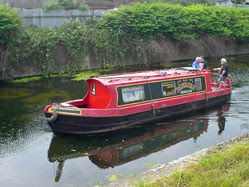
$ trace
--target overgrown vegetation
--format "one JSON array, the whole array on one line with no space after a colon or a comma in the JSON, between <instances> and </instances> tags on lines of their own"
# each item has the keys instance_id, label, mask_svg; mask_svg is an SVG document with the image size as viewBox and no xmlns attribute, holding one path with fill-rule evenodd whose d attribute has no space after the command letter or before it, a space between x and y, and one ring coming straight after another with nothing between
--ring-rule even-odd
<instances>
[{"instance_id":1,"label":"overgrown vegetation","mask_svg":"<svg viewBox=\"0 0 249 187\"><path fill-rule=\"evenodd\" d=\"M194 5L185 7L178 5L159 3L153 4L141 3L137 3L133 6L122 6L116 13L105 15L103 21L98 22L98 25L101 30L105 30L114 38L115 34L120 33L119 36L125 35L126 37L131 34L144 39L150 39L154 37L163 38L169 38L174 40L178 40L184 38L189 38L191 39L196 38L204 34L209 35L232 37L238 40L249 42L249 12L247 9L209 6L199 5ZM236 29L240 26L240 30Z\"/></svg>"},{"instance_id":2,"label":"overgrown vegetation","mask_svg":"<svg viewBox=\"0 0 249 187\"><path fill-rule=\"evenodd\" d=\"M43 8L46 12L53 10L59 10L66 9L64 10L73 9L85 10L89 9L88 5L84 3L86 2L82 0L48 0L48 2L46 3L44 3Z\"/></svg>"},{"instance_id":3,"label":"overgrown vegetation","mask_svg":"<svg viewBox=\"0 0 249 187\"><path fill-rule=\"evenodd\" d=\"M5 4L5 5L0 4L0 79L1 79L6 76L5 75L5 74L9 60L11 48L13 48L15 43L21 43L18 33L22 26L21 22L22 20L18 15L17 10L13 8L10 8L9 4Z\"/></svg>"},{"instance_id":4,"label":"overgrown vegetation","mask_svg":"<svg viewBox=\"0 0 249 187\"><path fill-rule=\"evenodd\" d=\"M67 71L75 71L79 68L78 64L81 59L86 53L86 39L88 30L85 24L80 22L75 19L68 24L58 29L52 28L46 28L42 29L34 27L26 28L20 36L21 43L16 43L15 47L12 48L11 52L10 61L15 64L21 61L25 61L29 62L31 59L33 63L37 63L40 68L45 74L49 74L59 67L54 66L52 51L57 50L56 47L61 46L65 49L66 54L64 55L68 57Z\"/></svg>"},{"instance_id":5,"label":"overgrown vegetation","mask_svg":"<svg viewBox=\"0 0 249 187\"><path fill-rule=\"evenodd\" d=\"M216 150L212 153L208 154L202 158L196 163L189 164L186 168L177 172L169 177L163 177L153 182L146 183L145 185L141 180L137 186L151 187L164 186L198 186L202 187L211 186L248 186L249 184L249 150L249 138L245 139L245 140L238 142L233 145L226 146L224 150L220 151Z\"/></svg>"},{"instance_id":6,"label":"overgrown vegetation","mask_svg":"<svg viewBox=\"0 0 249 187\"><path fill-rule=\"evenodd\" d=\"M200 5L182 6L178 4L169 4L160 2L155 4L143 3L137 3L133 5L120 7L119 10L105 15L101 20L84 23L74 20L60 28L46 28L42 29L33 27L29 28L21 29L20 19L17 15L16 11L9 8L8 5L1 5L0 15L9 15L9 17L0 18L0 29L1 41L0 45L3 50L3 44L13 47L1 52L1 64L3 64L3 55L9 64L1 65L2 75L10 69L12 65L16 65L22 62L37 63L43 74L49 74L56 71L58 67L55 64L53 52L64 48L64 53L67 63L66 71L75 71L79 69L79 65L86 54L87 45L94 49L96 56L96 60L107 68L117 65L122 66L127 58L135 59L139 62L145 63L153 57L154 51L150 41L164 38L172 40L189 39L194 39L206 35L233 38L240 42L249 42L249 10L240 8L217 7L213 6ZM6 27L6 19L11 26ZM21 31L16 35L18 29ZM73 1L77 3L82 1ZM60 0L58 2L65 2Z\"/></svg>"},{"instance_id":7,"label":"overgrown vegetation","mask_svg":"<svg viewBox=\"0 0 249 187\"><path fill-rule=\"evenodd\" d=\"M199 5L184 6L171 4L161 3L150 4L146 3L137 3L132 6L123 6L117 11L111 14L105 15L101 21L97 25L97 35L93 41L95 47L99 49L97 54L102 54L102 58L107 59L107 61L112 62L119 58L118 61L123 61L126 54L131 48L131 53L139 60L151 51L151 45L150 50L146 49L151 39L164 38L175 40L179 40L185 38L193 39L204 35L208 35L224 37L230 37L242 42L249 42L249 10L245 9Z\"/></svg>"},{"instance_id":8,"label":"overgrown vegetation","mask_svg":"<svg viewBox=\"0 0 249 187\"><path fill-rule=\"evenodd\" d=\"M9 4L1 5L0 3L0 45L8 46L7 45L7 44L15 42L18 38L17 37L17 32L21 26L21 18L18 16L17 11L16 9L12 8L9 7Z\"/></svg>"}]
</instances>

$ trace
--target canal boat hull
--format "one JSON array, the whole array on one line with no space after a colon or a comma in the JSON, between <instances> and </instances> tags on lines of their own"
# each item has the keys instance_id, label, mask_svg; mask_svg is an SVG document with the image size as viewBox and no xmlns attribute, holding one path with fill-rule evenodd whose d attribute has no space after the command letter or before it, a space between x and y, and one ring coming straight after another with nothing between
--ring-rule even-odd
<instances>
[{"instance_id":1,"label":"canal boat hull","mask_svg":"<svg viewBox=\"0 0 249 187\"><path fill-rule=\"evenodd\" d=\"M215 106L216 105L220 105L225 103L230 100L231 94L225 94L227 95L222 95L211 98L207 100L206 99L187 103L177 105L163 108L157 109L153 112L153 110L145 111L123 116L103 117L69 116L71 115L58 115L56 122L49 122L50 127L54 133L73 134L83 135L84 134L92 134L108 132L114 131L122 129L129 128L150 123L169 118L177 117L179 115L187 113L196 112L202 109ZM46 117L51 117L52 113L46 113Z\"/></svg>"},{"instance_id":2,"label":"canal boat hull","mask_svg":"<svg viewBox=\"0 0 249 187\"><path fill-rule=\"evenodd\" d=\"M64 102L64 103L50 105L45 108L45 115L50 127L54 133L72 134L95 134L114 131L146 124L154 122L163 119L171 118L182 114L200 110L204 108L210 107L227 102L231 96L231 83L228 77L226 83L221 85L211 80L211 71L201 71L193 69L172 69L170 70L150 71L118 74L88 79L89 89L86 95L83 99Z\"/></svg>"}]
</instances>

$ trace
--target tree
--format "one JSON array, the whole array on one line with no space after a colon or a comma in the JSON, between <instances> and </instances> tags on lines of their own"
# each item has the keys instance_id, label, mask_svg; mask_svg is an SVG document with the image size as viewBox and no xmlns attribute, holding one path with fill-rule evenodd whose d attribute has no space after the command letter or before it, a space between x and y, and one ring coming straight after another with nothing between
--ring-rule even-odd
<instances>
[{"instance_id":1,"label":"tree","mask_svg":"<svg viewBox=\"0 0 249 187\"><path fill-rule=\"evenodd\" d=\"M5 4L5 5L0 4L0 46L5 47L15 41L17 32L21 26L22 25L22 21L21 17L19 17L16 9L14 8L10 8L9 4Z\"/></svg>"},{"instance_id":2,"label":"tree","mask_svg":"<svg viewBox=\"0 0 249 187\"><path fill-rule=\"evenodd\" d=\"M5 73L8 66L7 64L8 64L10 53L11 46L17 41L17 32L21 26L22 25L22 21L20 17L19 17L16 9L12 8L10 8L9 4L5 4L5 5L0 4L0 74L1 80L4 76L5 78Z\"/></svg>"}]
</instances>

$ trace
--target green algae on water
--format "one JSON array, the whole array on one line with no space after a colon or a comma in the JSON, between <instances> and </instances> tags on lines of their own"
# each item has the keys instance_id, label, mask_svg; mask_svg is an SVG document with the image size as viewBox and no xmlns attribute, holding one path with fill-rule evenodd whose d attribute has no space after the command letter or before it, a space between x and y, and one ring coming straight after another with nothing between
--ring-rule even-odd
<instances>
[{"instance_id":1,"label":"green algae on water","mask_svg":"<svg viewBox=\"0 0 249 187\"><path fill-rule=\"evenodd\" d=\"M35 80L38 80L42 78L42 76L35 76L33 77L29 77L23 78L12 80L9 82L18 83L24 83Z\"/></svg>"},{"instance_id":2,"label":"green algae on water","mask_svg":"<svg viewBox=\"0 0 249 187\"><path fill-rule=\"evenodd\" d=\"M92 77L101 75L105 73L107 73L111 71L110 69L101 69L97 70L89 70L78 73L72 76L75 78L71 79L77 81L84 80L85 80Z\"/></svg>"},{"instance_id":3,"label":"green algae on water","mask_svg":"<svg viewBox=\"0 0 249 187\"><path fill-rule=\"evenodd\" d=\"M111 174L113 175L108 175L106 178L111 182L121 179L127 177L125 175L121 174Z\"/></svg>"}]
</instances>

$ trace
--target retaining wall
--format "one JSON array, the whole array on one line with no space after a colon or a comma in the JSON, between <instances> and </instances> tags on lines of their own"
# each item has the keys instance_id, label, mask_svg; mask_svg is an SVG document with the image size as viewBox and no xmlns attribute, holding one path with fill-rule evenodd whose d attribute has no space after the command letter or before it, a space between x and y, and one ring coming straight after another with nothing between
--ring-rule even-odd
<instances>
[{"instance_id":1,"label":"retaining wall","mask_svg":"<svg viewBox=\"0 0 249 187\"><path fill-rule=\"evenodd\" d=\"M23 18L23 22L24 26L37 26L41 28L50 27L57 27L57 28L70 21L71 19L76 18L82 21L83 21L90 18L96 19L102 17L109 10L84 10L86 11L78 10L59 10L46 12L42 9L40 8L38 9L20 9L19 11L19 15Z\"/></svg>"},{"instance_id":2,"label":"retaining wall","mask_svg":"<svg viewBox=\"0 0 249 187\"><path fill-rule=\"evenodd\" d=\"M148 64L169 64L175 61L185 60L189 60L189 64L191 65L196 56L203 55L207 60L209 56L210 57L223 57L233 55L249 54L249 43L245 43L237 42L231 39L222 38L218 37L209 37L207 36L197 40L182 40L175 42L168 40L164 39L160 39L149 42L151 43L146 47L155 49L155 56L151 59L146 52L146 48L144 54ZM31 60L33 59L27 59L27 61L19 62L11 65L11 69L9 64L5 64L5 66L0 68L0 79L4 80L9 79L25 77L31 76L42 75L43 71L40 64ZM69 54L64 46L55 46L52 52L52 59L53 61L51 65L50 63L51 73L55 74L62 72L67 72L66 68L68 64ZM78 71L83 70L103 68L103 62L100 60L96 60L95 54L89 45L86 53L78 65ZM134 65L143 64L146 62L142 60L138 63L136 57L132 57L131 53L127 53L125 57L124 63L117 60L112 61L114 66L127 65Z\"/></svg>"},{"instance_id":3,"label":"retaining wall","mask_svg":"<svg viewBox=\"0 0 249 187\"><path fill-rule=\"evenodd\" d=\"M47 0L0 0L0 3L5 4L5 3L9 3L11 7L22 8L30 9L37 8L42 8L43 3L45 3L49 1Z\"/></svg>"}]
</instances>

